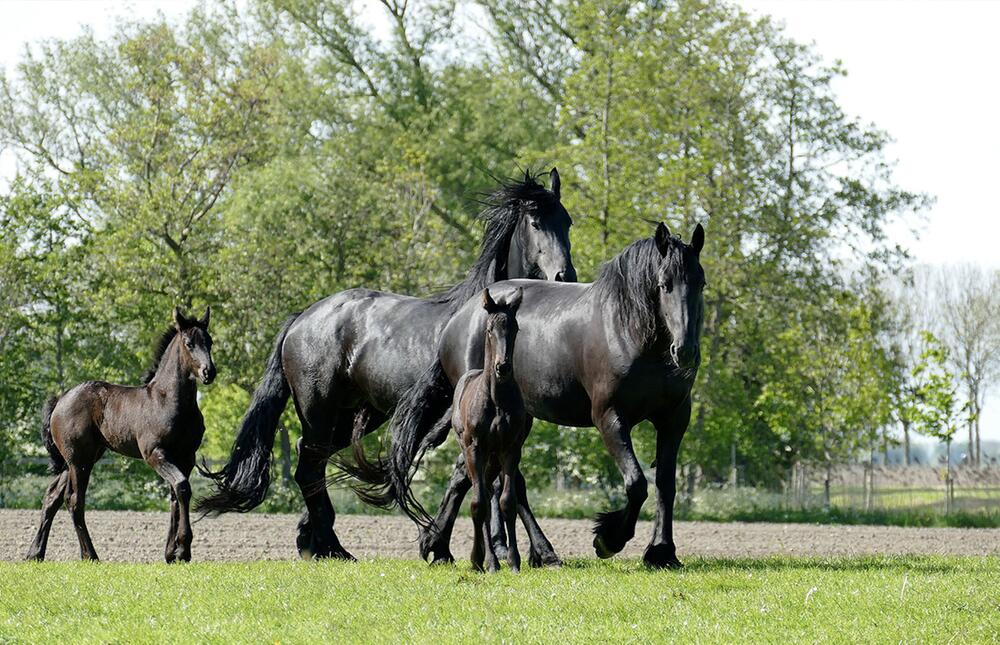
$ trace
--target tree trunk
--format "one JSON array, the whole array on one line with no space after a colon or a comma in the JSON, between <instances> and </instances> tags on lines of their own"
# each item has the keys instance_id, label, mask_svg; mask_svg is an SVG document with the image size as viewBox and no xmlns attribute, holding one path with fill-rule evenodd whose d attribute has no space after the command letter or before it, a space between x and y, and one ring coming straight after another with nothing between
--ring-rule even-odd
<instances>
[{"instance_id":1,"label":"tree trunk","mask_svg":"<svg viewBox=\"0 0 1000 645\"><path fill-rule=\"evenodd\" d=\"M952 489L951 466L951 440L950 436L946 442L946 476L945 480L946 486L946 514L950 514L952 509L953 497Z\"/></svg>"},{"instance_id":2,"label":"tree trunk","mask_svg":"<svg viewBox=\"0 0 1000 645\"><path fill-rule=\"evenodd\" d=\"M910 427L909 420L905 420L902 422L904 438L904 459L906 467L911 465Z\"/></svg>"},{"instance_id":3,"label":"tree trunk","mask_svg":"<svg viewBox=\"0 0 1000 645\"><path fill-rule=\"evenodd\" d=\"M982 466L981 453L980 426L980 414L981 410L979 410L977 405L977 413L975 419L975 462L977 466Z\"/></svg>"},{"instance_id":4,"label":"tree trunk","mask_svg":"<svg viewBox=\"0 0 1000 645\"><path fill-rule=\"evenodd\" d=\"M738 488L738 476L736 454L736 444L735 441L731 444L731 461L730 484L733 489Z\"/></svg>"},{"instance_id":5,"label":"tree trunk","mask_svg":"<svg viewBox=\"0 0 1000 645\"><path fill-rule=\"evenodd\" d=\"M831 509L831 490L832 468L832 461L827 453L826 458L826 468L824 482L824 510L829 513Z\"/></svg>"},{"instance_id":6,"label":"tree trunk","mask_svg":"<svg viewBox=\"0 0 1000 645\"><path fill-rule=\"evenodd\" d=\"M975 461L974 449L975 445L975 423L974 417L969 419L967 424L968 428L968 444L966 454L966 465L974 465Z\"/></svg>"},{"instance_id":7,"label":"tree trunk","mask_svg":"<svg viewBox=\"0 0 1000 645\"><path fill-rule=\"evenodd\" d=\"M603 185L604 189L603 202L600 214L602 251L604 258L608 256L610 224L611 182L610 159L610 116L613 82L613 65L610 53L608 54L604 108L602 116L602 145Z\"/></svg>"}]
</instances>

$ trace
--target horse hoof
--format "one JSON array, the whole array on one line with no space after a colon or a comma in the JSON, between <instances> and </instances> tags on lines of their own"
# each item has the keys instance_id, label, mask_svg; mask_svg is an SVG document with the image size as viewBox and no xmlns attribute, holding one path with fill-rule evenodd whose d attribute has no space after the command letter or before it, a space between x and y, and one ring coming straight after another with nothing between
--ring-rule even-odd
<instances>
[{"instance_id":1,"label":"horse hoof","mask_svg":"<svg viewBox=\"0 0 1000 645\"><path fill-rule=\"evenodd\" d=\"M680 569L684 566L676 556L675 550L666 545L655 545L647 548L643 556L643 560L646 565L653 569Z\"/></svg>"},{"instance_id":2,"label":"horse hoof","mask_svg":"<svg viewBox=\"0 0 1000 645\"><path fill-rule=\"evenodd\" d=\"M616 552L608 548L602 536L598 535L594 538L593 544L597 557L604 559L611 558Z\"/></svg>"},{"instance_id":3,"label":"horse hoof","mask_svg":"<svg viewBox=\"0 0 1000 645\"><path fill-rule=\"evenodd\" d=\"M335 559L352 562L356 562L357 558L350 553L344 549L339 549L330 554L331 559Z\"/></svg>"},{"instance_id":4,"label":"horse hoof","mask_svg":"<svg viewBox=\"0 0 1000 645\"><path fill-rule=\"evenodd\" d=\"M505 560L508 556L508 547L501 543L494 543L494 552L499 560Z\"/></svg>"},{"instance_id":5,"label":"horse hoof","mask_svg":"<svg viewBox=\"0 0 1000 645\"><path fill-rule=\"evenodd\" d=\"M339 548L335 549L330 549L326 550L322 553L318 553L314 555L314 559L330 559L354 562L358 561L354 556L343 548Z\"/></svg>"},{"instance_id":6,"label":"horse hoof","mask_svg":"<svg viewBox=\"0 0 1000 645\"><path fill-rule=\"evenodd\" d=\"M440 555L434 554L434 556L430 563L431 566L438 566L453 565L455 562L454 557L449 553Z\"/></svg>"},{"instance_id":7,"label":"horse hoof","mask_svg":"<svg viewBox=\"0 0 1000 645\"><path fill-rule=\"evenodd\" d=\"M532 550L529 554L528 564L531 568L560 568L564 565L562 561L553 551L543 556L542 556Z\"/></svg>"}]
</instances>

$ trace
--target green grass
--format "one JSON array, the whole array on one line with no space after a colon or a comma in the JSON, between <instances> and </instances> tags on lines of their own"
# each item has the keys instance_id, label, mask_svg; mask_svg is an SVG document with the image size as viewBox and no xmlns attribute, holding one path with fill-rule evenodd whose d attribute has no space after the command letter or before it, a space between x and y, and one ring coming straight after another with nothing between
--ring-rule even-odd
<instances>
[{"instance_id":1,"label":"green grass","mask_svg":"<svg viewBox=\"0 0 1000 645\"><path fill-rule=\"evenodd\" d=\"M391 642L671 642L804 642L996 642L1000 630L1000 558L893 557L852 559L691 560L684 571L649 572L636 561L573 561L562 569L487 576L472 573L468 566L434 568L417 561L376 560L353 564L333 562L203 563L182 566L72 563L0 563L0 642Z\"/></svg>"}]
</instances>

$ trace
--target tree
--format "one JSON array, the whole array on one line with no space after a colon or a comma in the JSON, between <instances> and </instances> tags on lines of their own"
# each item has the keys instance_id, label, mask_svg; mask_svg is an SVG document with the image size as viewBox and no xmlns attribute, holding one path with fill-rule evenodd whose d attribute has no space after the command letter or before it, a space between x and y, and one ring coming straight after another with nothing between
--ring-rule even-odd
<instances>
[{"instance_id":1,"label":"tree","mask_svg":"<svg viewBox=\"0 0 1000 645\"><path fill-rule=\"evenodd\" d=\"M935 325L943 341L949 348L948 355L953 369L962 381L969 407L967 423L969 462L978 465L981 461L980 436L980 421L987 394L1000 378L1000 274L970 264L940 267L934 274L934 295L937 300Z\"/></svg>"},{"instance_id":2,"label":"tree","mask_svg":"<svg viewBox=\"0 0 1000 645\"><path fill-rule=\"evenodd\" d=\"M950 360L947 348L933 333L924 331L922 335L923 347L919 361L912 372L916 384L914 405L917 412L916 416L918 432L945 442L946 446L946 468L947 508L950 512L953 496L951 469L951 445L954 436L962 424L967 422L970 411L968 402L963 403L959 395L956 376L948 368Z\"/></svg>"}]
</instances>

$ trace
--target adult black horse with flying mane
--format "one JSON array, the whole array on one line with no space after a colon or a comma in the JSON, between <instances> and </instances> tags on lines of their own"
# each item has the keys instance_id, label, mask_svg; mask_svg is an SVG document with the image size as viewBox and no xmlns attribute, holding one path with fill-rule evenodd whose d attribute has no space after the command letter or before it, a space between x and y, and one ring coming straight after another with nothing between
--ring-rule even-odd
<instances>
[{"instance_id":1,"label":"adult black horse with flying mane","mask_svg":"<svg viewBox=\"0 0 1000 645\"><path fill-rule=\"evenodd\" d=\"M594 531L596 555L606 558L620 551L633 536L639 511L647 496L647 482L633 449L630 430L642 420L650 420L656 428L656 464L657 512L653 536L643 558L652 567L679 567L672 532L676 461L680 443L690 421L692 386L699 366L705 278L700 259L705 234L699 223L689 245L672 236L661 222L652 237L634 242L605 266L593 284L557 284L515 280L493 284L489 290L501 299L522 288L524 293L518 312L519 335L514 350L514 374L529 416L573 427L596 426L623 476L627 495L626 508L599 515ZM410 490L413 471L426 450L443 442L449 430L454 385L466 371L483 365L485 311L475 297L458 310L441 335L438 357L398 404L392 424L392 447L388 463L370 464L369 486L384 486L383 501L396 503L422 527L421 555L433 554L435 561L452 560L448 542L461 499L470 487L464 466L457 467L437 518L430 519Z\"/></svg>"},{"instance_id":2,"label":"adult black horse with flying mane","mask_svg":"<svg viewBox=\"0 0 1000 645\"><path fill-rule=\"evenodd\" d=\"M308 508L299 524L298 548L302 556L352 558L339 542L334 530L335 511L325 487L327 461L334 453L350 445L352 434L360 438L379 427L390 415L400 396L416 382L427 365L435 359L438 337L452 315L464 302L498 280L521 278L574 282L577 276L570 256L569 228L573 222L560 201L559 173L553 168L548 191L527 171L521 180L504 182L488 199L481 216L487 222L480 254L464 280L440 296L425 299L360 288L337 293L292 316L279 332L263 378L238 431L229 462L217 473L204 472L215 481L216 493L198 501L197 510L211 514L248 511L262 503L270 482L270 458L278 421L290 395L303 428L295 476Z\"/></svg>"}]
</instances>

